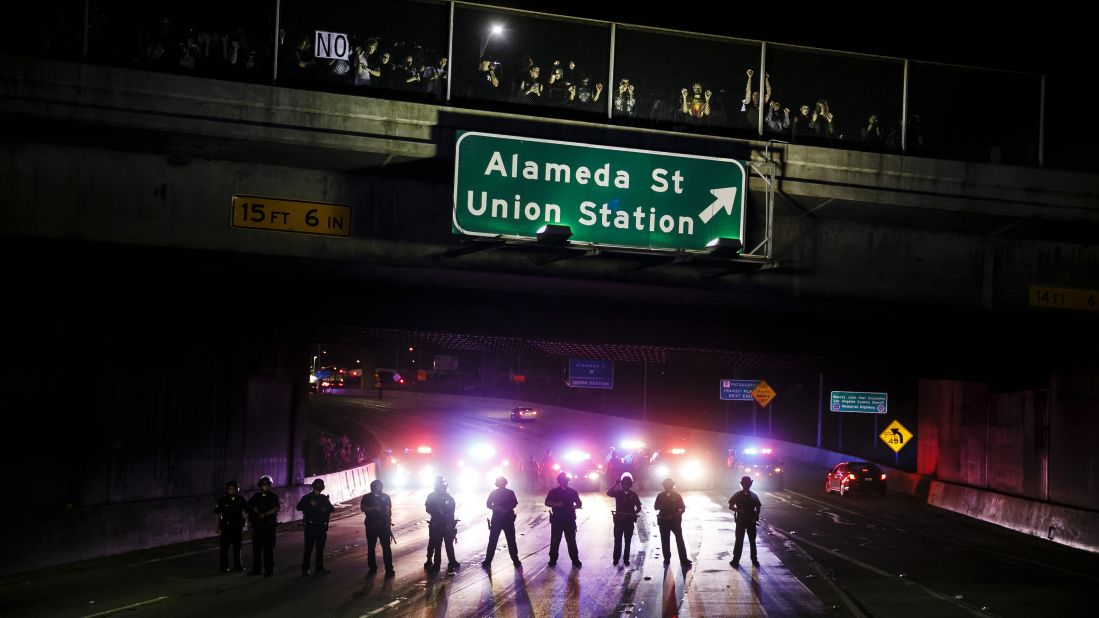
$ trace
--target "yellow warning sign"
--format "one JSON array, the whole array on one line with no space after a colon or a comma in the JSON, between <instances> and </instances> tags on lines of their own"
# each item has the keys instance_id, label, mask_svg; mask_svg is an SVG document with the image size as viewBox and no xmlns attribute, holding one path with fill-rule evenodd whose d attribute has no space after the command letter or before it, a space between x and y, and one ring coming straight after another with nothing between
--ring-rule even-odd
<instances>
[{"instance_id":1,"label":"yellow warning sign","mask_svg":"<svg viewBox=\"0 0 1099 618\"><path fill-rule=\"evenodd\" d=\"M777 394L765 381L761 380L759 384L751 393L752 397L757 401L760 406L765 408L776 395Z\"/></svg>"},{"instance_id":2,"label":"yellow warning sign","mask_svg":"<svg viewBox=\"0 0 1099 618\"><path fill-rule=\"evenodd\" d=\"M914 437L912 433L897 421L895 420L880 434L879 438L897 453Z\"/></svg>"}]
</instances>

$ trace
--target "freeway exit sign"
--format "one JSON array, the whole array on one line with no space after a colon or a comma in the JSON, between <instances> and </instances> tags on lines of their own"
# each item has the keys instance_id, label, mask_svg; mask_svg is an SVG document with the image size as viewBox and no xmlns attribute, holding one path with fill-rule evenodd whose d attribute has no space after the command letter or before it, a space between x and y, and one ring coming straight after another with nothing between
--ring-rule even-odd
<instances>
[{"instance_id":1,"label":"freeway exit sign","mask_svg":"<svg viewBox=\"0 0 1099 618\"><path fill-rule=\"evenodd\" d=\"M745 198L747 175L744 165L736 160L469 132L460 134L456 144L453 232L464 235L533 240L544 225L568 226L572 233L569 243L655 250L705 251L710 242L720 238L744 240Z\"/></svg>"}]
</instances>

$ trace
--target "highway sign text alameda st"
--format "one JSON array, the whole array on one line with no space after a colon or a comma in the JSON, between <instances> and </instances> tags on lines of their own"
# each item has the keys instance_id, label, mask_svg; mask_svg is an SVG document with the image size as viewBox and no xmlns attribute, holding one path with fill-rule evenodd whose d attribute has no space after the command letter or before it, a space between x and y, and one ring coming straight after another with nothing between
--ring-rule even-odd
<instances>
[{"instance_id":1,"label":"highway sign text alameda st","mask_svg":"<svg viewBox=\"0 0 1099 618\"><path fill-rule=\"evenodd\" d=\"M721 238L743 240L746 175L744 164L737 160L599 146L468 132L459 135L456 148L453 231L460 234L504 238L535 239L540 229L547 225L568 226L572 234L568 242L643 249L704 251L711 242Z\"/></svg>"}]
</instances>

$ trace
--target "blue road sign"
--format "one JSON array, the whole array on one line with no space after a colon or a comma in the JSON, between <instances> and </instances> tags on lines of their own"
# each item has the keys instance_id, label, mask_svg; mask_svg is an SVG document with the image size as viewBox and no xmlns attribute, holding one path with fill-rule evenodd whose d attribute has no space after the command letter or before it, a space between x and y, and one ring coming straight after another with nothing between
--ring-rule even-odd
<instances>
[{"instance_id":1,"label":"blue road sign","mask_svg":"<svg viewBox=\"0 0 1099 618\"><path fill-rule=\"evenodd\" d=\"M759 385L760 380L743 380L723 379L719 381L719 394L720 400L731 401L754 401L752 394L753 390Z\"/></svg>"},{"instance_id":2,"label":"blue road sign","mask_svg":"<svg viewBox=\"0 0 1099 618\"><path fill-rule=\"evenodd\" d=\"M578 388L613 389L613 378L614 368L613 361L607 360L579 359L569 358L569 387Z\"/></svg>"}]
</instances>

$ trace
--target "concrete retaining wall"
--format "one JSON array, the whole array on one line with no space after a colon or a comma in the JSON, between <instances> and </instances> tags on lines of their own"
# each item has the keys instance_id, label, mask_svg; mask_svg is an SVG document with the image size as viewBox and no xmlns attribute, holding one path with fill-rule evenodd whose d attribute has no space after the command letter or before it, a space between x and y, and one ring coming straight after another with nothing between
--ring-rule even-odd
<instances>
[{"instance_id":1,"label":"concrete retaining wall","mask_svg":"<svg viewBox=\"0 0 1099 618\"><path fill-rule=\"evenodd\" d=\"M328 495L333 503L345 502L370 492L370 483L377 478L376 463L372 462L363 466L343 471L308 477L303 481L307 489L316 478L324 481L325 487L324 493Z\"/></svg>"},{"instance_id":2,"label":"concrete retaining wall","mask_svg":"<svg viewBox=\"0 0 1099 618\"><path fill-rule=\"evenodd\" d=\"M928 504L1024 533L1045 538L1061 544L1094 552L1099 552L1099 512L1078 509L1001 494L990 491L938 481L931 481Z\"/></svg>"},{"instance_id":3,"label":"concrete retaining wall","mask_svg":"<svg viewBox=\"0 0 1099 618\"><path fill-rule=\"evenodd\" d=\"M214 511L216 495L122 503L35 514L34 521L12 522L14 528L24 533L5 535L5 554L20 558L0 561L0 575L108 556L214 536ZM280 522L298 521L302 516L295 508L299 499L310 491L311 481L318 477L325 481L326 491L334 503L350 500L368 492L370 482L376 478L374 462L361 467L305 479L305 484L273 488L281 501ZM255 491L243 491L245 498L250 497Z\"/></svg>"}]
</instances>

